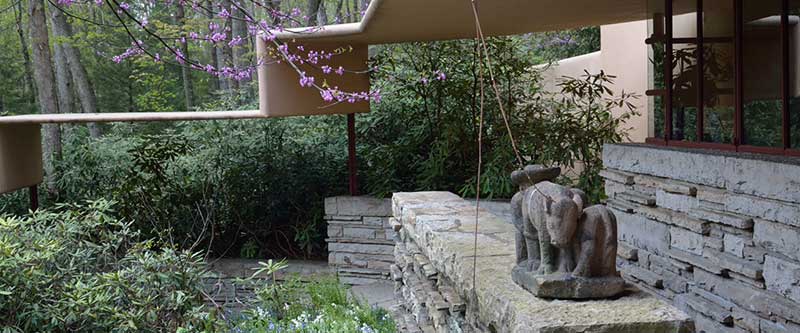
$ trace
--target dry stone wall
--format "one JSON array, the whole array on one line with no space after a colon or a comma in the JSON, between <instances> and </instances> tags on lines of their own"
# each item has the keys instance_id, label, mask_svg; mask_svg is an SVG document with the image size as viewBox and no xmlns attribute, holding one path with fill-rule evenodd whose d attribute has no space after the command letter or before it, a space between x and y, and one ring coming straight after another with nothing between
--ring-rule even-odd
<instances>
[{"instance_id":1,"label":"dry stone wall","mask_svg":"<svg viewBox=\"0 0 800 333\"><path fill-rule=\"evenodd\" d=\"M483 208L476 213L475 204L448 192L394 193L392 205L394 218L390 224L400 231L394 254L396 263L391 270L404 319L399 325L407 332L479 332L572 333L581 332L654 333L689 333L692 327L688 316L676 308L646 293L633 289L624 296L611 300L569 301L537 298L513 282L510 274L516 262L514 242L515 227L502 218ZM477 222L477 256L474 246Z\"/></svg>"},{"instance_id":2,"label":"dry stone wall","mask_svg":"<svg viewBox=\"0 0 800 333\"><path fill-rule=\"evenodd\" d=\"M333 266L341 282L353 285L369 284L378 280L388 279L390 272L390 267L394 262L394 234L388 221L391 214L391 199L383 199L361 196L340 196L325 198L325 218L327 222L327 240L329 255L328 259L329 265Z\"/></svg>"},{"instance_id":3,"label":"dry stone wall","mask_svg":"<svg viewBox=\"0 0 800 333\"><path fill-rule=\"evenodd\" d=\"M650 292L667 299L694 317L698 332L800 332L800 160L740 154L715 153L696 150L680 150L633 144L605 146L603 155L605 170L601 173L606 182L607 203L617 216L619 237L618 264L624 277Z\"/></svg>"}]
</instances>

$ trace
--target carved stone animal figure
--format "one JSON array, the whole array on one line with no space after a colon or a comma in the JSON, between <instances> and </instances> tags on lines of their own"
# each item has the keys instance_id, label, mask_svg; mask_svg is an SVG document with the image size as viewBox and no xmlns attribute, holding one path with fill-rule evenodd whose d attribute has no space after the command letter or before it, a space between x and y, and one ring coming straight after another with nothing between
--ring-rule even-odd
<instances>
[{"instance_id":1,"label":"carved stone animal figure","mask_svg":"<svg viewBox=\"0 0 800 333\"><path fill-rule=\"evenodd\" d=\"M572 275L578 277L600 277L617 276L616 266L617 234L616 218L608 208L602 205L594 205L583 210L581 215L574 225L571 220L564 220L560 223L547 223L547 230L551 237L552 244L565 252L571 252L576 261Z\"/></svg>"},{"instance_id":2,"label":"carved stone animal figure","mask_svg":"<svg viewBox=\"0 0 800 333\"><path fill-rule=\"evenodd\" d=\"M514 195L511 201L512 215L512 220L517 230L515 238L517 265L532 258L537 264L540 259L538 241L538 236L535 229L528 228L528 233L525 226L529 221L523 219L522 203L524 196L524 191L534 184L543 181L552 181L560 175L560 168L556 167L545 167L541 165L528 165L522 170L516 170L511 175L511 180L513 185L518 187L519 191ZM527 243L535 244L535 246L528 248Z\"/></svg>"},{"instance_id":3,"label":"carved stone animal figure","mask_svg":"<svg viewBox=\"0 0 800 333\"><path fill-rule=\"evenodd\" d=\"M531 184L512 199L512 206L515 223L522 226L522 235L524 239L526 253L522 257L523 261L518 254L518 263L527 260L531 266L527 270L532 271L536 262L533 258L540 258L536 274L549 274L555 272L572 272L575 266L572 248L566 245L570 244L570 240L559 237L552 238L547 228L564 228L564 234L573 233L586 201L585 196L582 191L572 189L547 181Z\"/></svg>"}]
</instances>

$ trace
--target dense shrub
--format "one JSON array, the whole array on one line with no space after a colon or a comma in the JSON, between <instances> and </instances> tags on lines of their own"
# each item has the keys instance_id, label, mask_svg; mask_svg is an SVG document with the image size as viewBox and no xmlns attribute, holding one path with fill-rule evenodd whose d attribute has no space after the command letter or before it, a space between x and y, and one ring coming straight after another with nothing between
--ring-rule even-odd
<instances>
[{"instance_id":1,"label":"dense shrub","mask_svg":"<svg viewBox=\"0 0 800 333\"><path fill-rule=\"evenodd\" d=\"M171 247L193 250L207 250L217 256L319 258L324 256L324 236L323 203L325 197L346 193L346 122L343 116L284 119L254 121L200 122L145 125L118 124L101 139L89 141L85 133L73 131L58 167L62 175L59 181L60 197L42 197L44 207L60 202L79 202L101 198L116 201L119 215L133 222L132 228ZM23 214L27 212L27 193L20 191L0 198L0 207L4 213Z\"/></svg>"},{"instance_id":2,"label":"dense shrub","mask_svg":"<svg viewBox=\"0 0 800 333\"><path fill-rule=\"evenodd\" d=\"M478 156L477 141L481 105L478 60L464 55L474 53L475 42L465 41L407 44L387 46L376 55L376 63L384 69L378 72L376 82L385 92L384 100L373 113L362 116L362 144L359 152L366 162L366 183L371 192L380 194L394 191L447 190L470 196L475 195ZM602 143L622 141L626 135L625 121L636 113L630 101L637 97L614 89L613 76L605 73L588 73L581 77L559 79L560 93L545 92L539 68L532 67L534 58L528 56L526 44L515 38L495 38L489 44L489 57L499 90L499 96L524 163L537 163L562 166L571 171L560 181L583 188L596 200L602 196L602 184L598 173L602 167L600 156ZM484 69L484 105L482 197L509 198L515 190L511 185L508 175L519 166L487 70ZM448 73L445 80L428 79L437 69ZM619 114L612 114L612 108L622 108ZM580 30L593 37L592 30Z\"/></svg>"},{"instance_id":3,"label":"dense shrub","mask_svg":"<svg viewBox=\"0 0 800 333\"><path fill-rule=\"evenodd\" d=\"M202 311L202 279L207 276L201 255L164 248L154 249L151 242L138 242L139 234L131 229L131 223L121 221L111 216L111 204L107 201L94 201L84 206L72 205L59 207L54 211L40 211L29 217L21 218L6 216L0 218L0 314L0 332L153 332L174 331L179 327L200 321L205 315Z\"/></svg>"}]
</instances>

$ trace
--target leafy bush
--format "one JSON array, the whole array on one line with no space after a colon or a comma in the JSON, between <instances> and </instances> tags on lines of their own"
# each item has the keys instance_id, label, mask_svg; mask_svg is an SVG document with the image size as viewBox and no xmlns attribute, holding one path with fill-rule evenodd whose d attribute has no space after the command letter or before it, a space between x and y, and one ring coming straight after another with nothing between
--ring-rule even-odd
<instances>
[{"instance_id":1,"label":"leafy bush","mask_svg":"<svg viewBox=\"0 0 800 333\"><path fill-rule=\"evenodd\" d=\"M293 279L286 283L269 285L257 291L258 296L253 309L245 312L243 319L236 323L232 331L239 332L295 332L312 333L335 332L387 333L396 331L395 323L384 309L371 307L349 297L346 288L333 278L328 278L305 283Z\"/></svg>"},{"instance_id":2,"label":"leafy bush","mask_svg":"<svg viewBox=\"0 0 800 333\"><path fill-rule=\"evenodd\" d=\"M59 206L56 211L40 211L29 217L21 218L6 216L0 218L0 314L0 330L7 332L45 331L50 332L153 332L174 331L179 327L201 321L208 315L203 312L202 280L207 276L201 255L164 248L154 249L151 242L138 242L139 234L131 229L131 223L123 222L110 215L112 203L101 200L88 203L84 206L74 205Z\"/></svg>"},{"instance_id":3,"label":"leafy bush","mask_svg":"<svg viewBox=\"0 0 800 333\"><path fill-rule=\"evenodd\" d=\"M460 190L474 176L477 169L477 138L480 112L479 61L474 55L476 44L471 41L450 41L446 42L401 44L385 46L378 50L374 62L381 68L373 82L383 91L384 99L373 112L359 117L360 141L359 154L362 159L366 186L369 192L381 195L396 191L447 190L468 195L475 194ZM483 186L484 195L501 198L510 196L512 186L508 176L514 165L514 159L495 97L487 87L485 100L484 159L495 163L486 167L489 186ZM507 111L518 101L515 93L517 78L522 76L532 64L531 59L523 54L521 40L509 38L497 38L489 40L489 50L504 106ZM437 70L447 74L443 80L436 75ZM484 83L488 88L491 80L485 74Z\"/></svg>"},{"instance_id":4,"label":"leafy bush","mask_svg":"<svg viewBox=\"0 0 800 333\"><path fill-rule=\"evenodd\" d=\"M448 190L467 196L476 196L477 146L480 107L479 60L464 54L474 54L475 43L470 41L407 44L387 46L376 55L376 64L384 69L377 74L376 84L384 90L384 99L375 112L360 117L362 142L359 152L367 165L365 169L366 183L371 192L381 194L397 191ZM598 173L602 167L601 152L603 143L622 141L626 136L625 122L636 114L630 101L637 97L624 92L613 92L613 76L605 73L593 73L577 78L561 78L559 93L544 91L540 70L534 67L526 45L516 38L495 38L488 40L489 55L499 90L499 94L523 162L562 166L574 172L559 181L584 188L596 201L602 196L602 184ZM487 72L484 68L484 104L482 197L509 198L516 190L510 183L509 174L519 166ZM587 35L580 47L587 48L596 31L589 29L576 32ZM445 80L428 79L437 69L448 73ZM619 114L612 114L613 108L623 108Z\"/></svg>"},{"instance_id":5,"label":"leafy bush","mask_svg":"<svg viewBox=\"0 0 800 333\"><path fill-rule=\"evenodd\" d=\"M168 124L117 124L100 139L88 141L87 133L72 130L64 147L64 156L58 166L62 176L59 181L60 197L50 197L42 190L42 207L51 207L60 202L80 202L102 198L115 201L119 215L133 221L132 228L168 247L208 251L215 256L318 258L325 256L323 236L325 232L323 202L325 197L344 194L346 190L346 120L341 116L283 119L252 121L201 122ZM4 213L27 214L27 190L0 196L0 207Z\"/></svg>"},{"instance_id":6,"label":"leafy bush","mask_svg":"<svg viewBox=\"0 0 800 333\"><path fill-rule=\"evenodd\" d=\"M592 202L598 202L604 194L602 179L599 174L603 167L602 158L602 147L604 143L620 142L627 138L626 121L638 114L632 102L639 96L624 91L614 92L612 89L615 76L602 72L594 74L586 73L580 78L562 77L558 85L562 90L558 93L553 93L538 89L521 91L523 101L517 105L518 116L524 119L521 127L525 129L519 132L520 146L524 156L530 156L534 162L565 167L566 172L560 181L585 190ZM616 114L612 111L616 108L620 109ZM534 72L529 75L538 75Z\"/></svg>"}]
</instances>

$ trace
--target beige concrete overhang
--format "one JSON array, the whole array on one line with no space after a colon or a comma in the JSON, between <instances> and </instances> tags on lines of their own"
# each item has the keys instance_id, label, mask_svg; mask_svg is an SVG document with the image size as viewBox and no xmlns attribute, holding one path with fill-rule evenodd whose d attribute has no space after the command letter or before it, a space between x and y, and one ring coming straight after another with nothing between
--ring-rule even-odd
<instances>
[{"instance_id":1,"label":"beige concrete overhang","mask_svg":"<svg viewBox=\"0 0 800 333\"><path fill-rule=\"evenodd\" d=\"M299 28L273 32L279 39L286 40L330 42L360 44L380 44L404 42L474 38L476 34L474 15L470 0L372 0L361 22L326 26L321 28ZM646 18L648 0L475 0L482 28L485 36L498 36L557 30L641 20Z\"/></svg>"},{"instance_id":2,"label":"beige concrete overhang","mask_svg":"<svg viewBox=\"0 0 800 333\"><path fill-rule=\"evenodd\" d=\"M5 193L41 183L43 178L41 135L40 124L26 124L4 125L0 124L0 193Z\"/></svg>"}]
</instances>

